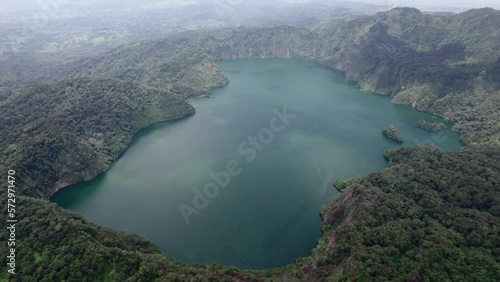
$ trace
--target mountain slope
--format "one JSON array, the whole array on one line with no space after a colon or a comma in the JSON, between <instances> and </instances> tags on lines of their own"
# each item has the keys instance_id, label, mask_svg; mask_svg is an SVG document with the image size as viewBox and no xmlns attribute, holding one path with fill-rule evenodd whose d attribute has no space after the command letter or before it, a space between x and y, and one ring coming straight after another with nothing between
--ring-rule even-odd
<instances>
[{"instance_id":1,"label":"mountain slope","mask_svg":"<svg viewBox=\"0 0 500 282\"><path fill-rule=\"evenodd\" d=\"M498 220L500 213L500 162L500 142L491 142L478 146L473 146L456 153L444 152L434 147L403 148L385 153L390 162L388 169L356 179L340 182L335 185L345 192L322 210L324 235L312 256L302 263L305 281L335 281L345 279L352 281L379 281L383 280L400 281L496 281L499 269L500 224Z\"/></svg>"},{"instance_id":2,"label":"mountain slope","mask_svg":"<svg viewBox=\"0 0 500 282\"><path fill-rule=\"evenodd\" d=\"M355 82L364 90L369 90L394 97L393 102L400 104L405 104L441 117L457 124L455 128L463 134L462 141L468 143L487 141L484 134L478 132L478 123L488 124L481 129L496 140L500 139L500 125L496 121L500 115L500 111L498 106L500 83L499 71L500 67L500 12L492 9L482 9L469 11L449 17L439 17L423 14L418 10L410 8L398 8L387 12L368 17L363 17L334 26L320 33L289 27L281 27L253 29L235 29L214 34L198 39L196 43L217 59L238 58L262 58L275 57L292 58L318 62L326 66L345 71L347 79ZM457 33L454 29L458 26L469 32Z\"/></svg>"},{"instance_id":3,"label":"mountain slope","mask_svg":"<svg viewBox=\"0 0 500 282\"><path fill-rule=\"evenodd\" d=\"M0 103L0 119L1 147L5 149L2 158L4 163L16 168L24 173L23 179L27 180L18 192L27 195L39 197L49 197L59 189L73 183L89 180L101 173L125 150L135 132L153 123L181 118L194 113L194 108L180 97L168 92L148 89L132 83L109 78L76 79L58 83L41 83L14 91L7 99ZM16 108L12 105L24 105Z\"/></svg>"}]
</instances>

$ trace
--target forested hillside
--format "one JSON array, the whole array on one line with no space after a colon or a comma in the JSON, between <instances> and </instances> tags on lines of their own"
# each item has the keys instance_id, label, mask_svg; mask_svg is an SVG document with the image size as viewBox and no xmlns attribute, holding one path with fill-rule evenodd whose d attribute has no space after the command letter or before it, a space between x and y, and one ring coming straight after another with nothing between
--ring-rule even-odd
<instances>
[{"instance_id":1,"label":"forested hillside","mask_svg":"<svg viewBox=\"0 0 500 282\"><path fill-rule=\"evenodd\" d=\"M15 56L2 61L0 69L0 171L19 170L18 197L20 204L18 281L155 281L221 281L297 281L375 280L416 281L497 281L499 273L500 149L500 12L492 9L478 9L451 16L431 16L409 8L399 8L383 13L325 26L317 31L293 27L243 28L191 32L162 40L135 43L119 47L107 53L59 64L16 60ZM185 98L209 94L210 87L226 85L228 80L213 60L232 58L267 58L271 57L292 58L317 62L346 72L346 78L357 83L359 87L393 97L395 103L407 104L455 123L455 127L470 146L457 153L447 153L435 148L406 148L386 153L390 164L386 170L336 184L345 192L322 210L324 236L311 256L281 269L265 271L248 271L213 265L185 265L169 259L150 243L139 237L99 227L46 201L58 188L95 177L125 150L133 134L153 123L181 118L195 113ZM2 234L0 252L5 253L7 234ZM8 279L4 264L0 278Z\"/></svg>"},{"instance_id":2,"label":"forested hillside","mask_svg":"<svg viewBox=\"0 0 500 282\"><path fill-rule=\"evenodd\" d=\"M134 281L154 281L157 277L164 281L207 281L206 279L213 281L255 281L257 273L238 271L232 268L215 265L189 265L180 263L167 257L155 246L144 238L134 235L99 227L85 220L82 216L73 214L49 202L31 197L19 197L18 217L23 219L17 226L18 248L17 259L16 278L9 277L4 264L1 268L0 280L5 281ZM7 251L7 244L1 244L0 251L6 255ZM6 215L2 212L1 218L5 223ZM5 202L6 198L3 194L1 200Z\"/></svg>"},{"instance_id":3,"label":"forested hillside","mask_svg":"<svg viewBox=\"0 0 500 282\"><path fill-rule=\"evenodd\" d=\"M3 137L0 142L3 148L0 169L4 163L25 172L23 190L24 195L48 198L59 189L78 182L90 180L106 170L112 162L125 150L133 135L142 129L154 123L173 120L194 114L194 108L184 99L196 96L209 95L209 88L227 84L228 80L220 68L207 56L194 47L184 50L174 42L135 43L92 59L84 59L68 64L31 68L14 79L6 78L5 88L0 93L0 132Z\"/></svg>"},{"instance_id":4,"label":"forested hillside","mask_svg":"<svg viewBox=\"0 0 500 282\"><path fill-rule=\"evenodd\" d=\"M499 269L500 239L500 193L499 189L500 177L500 142L489 143L467 148L457 153L444 152L434 147L420 148L404 148L385 154L390 161L388 169L356 179L343 181L336 184L344 193L322 209L324 235L310 257L300 259L286 267L274 270L248 271L214 265L193 265L181 264L166 257L149 242L136 236L95 226L84 219L43 200L26 197L20 198L19 217L24 219L19 225L22 246L19 256L19 281L277 281L370 281L375 280L408 281L497 281ZM0 251L4 252L7 244L1 244Z\"/></svg>"}]
</instances>

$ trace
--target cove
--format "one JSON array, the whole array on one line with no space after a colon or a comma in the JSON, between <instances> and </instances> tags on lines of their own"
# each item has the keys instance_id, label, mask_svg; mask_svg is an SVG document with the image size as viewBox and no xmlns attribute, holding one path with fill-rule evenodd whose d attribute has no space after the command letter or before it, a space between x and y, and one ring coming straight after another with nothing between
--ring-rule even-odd
<instances>
[{"instance_id":1,"label":"cove","mask_svg":"<svg viewBox=\"0 0 500 282\"><path fill-rule=\"evenodd\" d=\"M91 181L69 187L58 192L51 200L59 205L81 214L96 224L141 235L151 240L169 256L184 262L217 263L251 269L282 267L300 257L308 256L321 236L321 220L319 212L322 205L332 200L338 193L333 186L334 181L358 176L382 169L388 164L382 154L388 149L419 144L433 144L447 150L456 150L461 147L458 133L445 129L437 133L431 133L412 126L416 120L441 121L410 107L391 104L389 98L368 92L363 92L347 83L343 74L315 64L285 59L249 59L217 62L230 78L230 84L223 88L213 90L213 98L201 98L190 100L197 110L195 115L178 121L154 125L136 134L126 152L112 164L108 171ZM194 206L193 201L208 183L214 183L214 174L228 171L227 164L237 162L239 173L232 173L224 189L220 187L217 195L200 202L204 207L190 216L188 225L178 205ZM391 123L397 126L406 141L401 145L382 135L382 128ZM286 123L276 117L276 110L283 114L284 108L293 117ZM252 145L253 137L257 138L258 146Z\"/></svg>"}]
</instances>

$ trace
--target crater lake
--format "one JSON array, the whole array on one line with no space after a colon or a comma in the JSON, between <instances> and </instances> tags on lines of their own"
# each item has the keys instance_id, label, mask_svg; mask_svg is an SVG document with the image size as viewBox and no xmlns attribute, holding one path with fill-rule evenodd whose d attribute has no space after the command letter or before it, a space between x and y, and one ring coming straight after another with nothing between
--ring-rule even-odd
<instances>
[{"instance_id":1,"label":"crater lake","mask_svg":"<svg viewBox=\"0 0 500 282\"><path fill-rule=\"evenodd\" d=\"M435 145L447 150L460 149L459 134L447 128L433 133L412 126L416 120L443 121L409 107L392 104L390 98L363 91L346 82L343 74L312 63L283 59L222 60L218 62L230 80L230 85L213 90L213 97L191 99L196 111L196 115L177 121L153 125L135 135L126 152L112 164L107 172L88 182L71 186L56 193L51 200L99 225L138 234L149 239L163 250L166 255L183 262L217 263L251 269L282 267L300 257L308 256L322 235L319 209L338 194L333 185L334 181L349 178L384 169L388 163L383 156L384 151L402 146ZM382 129L389 124L395 124L400 130L405 142L400 144L382 135Z\"/></svg>"}]
</instances>

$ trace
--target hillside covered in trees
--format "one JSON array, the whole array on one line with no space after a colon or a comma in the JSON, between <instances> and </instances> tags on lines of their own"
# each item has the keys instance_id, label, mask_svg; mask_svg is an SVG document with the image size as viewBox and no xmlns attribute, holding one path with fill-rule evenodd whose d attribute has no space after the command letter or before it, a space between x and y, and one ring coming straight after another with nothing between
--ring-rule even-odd
<instances>
[{"instance_id":1,"label":"hillside covered in trees","mask_svg":"<svg viewBox=\"0 0 500 282\"><path fill-rule=\"evenodd\" d=\"M102 68L108 66L105 61L102 65L87 63L90 67L84 69L83 74L77 75L69 73L52 81L42 81L4 92L0 104L0 132L2 136L0 143L4 149L0 169L5 163L26 173L23 177L22 195L48 198L59 189L75 183L90 180L106 170L112 162L125 150L133 135L142 129L154 123L175 120L195 113L195 109L186 101L187 97L206 95L210 87L222 86L228 83L227 78L215 64L205 56L193 54L185 57L179 57L173 53L171 57L163 58L163 62L151 57L160 66L154 70L155 77L145 74L134 81L129 76L128 69L123 67L125 73L115 75L103 74ZM92 76L93 69L101 69L99 75ZM154 87L147 85L144 80L149 80ZM113 67L115 71L122 68L118 65ZM154 84L161 83L161 87Z\"/></svg>"},{"instance_id":2,"label":"hillside covered in trees","mask_svg":"<svg viewBox=\"0 0 500 282\"><path fill-rule=\"evenodd\" d=\"M166 39L124 45L105 54L61 64L36 62L19 65L15 56L3 60L0 70L0 125L1 143L0 171L19 170L19 226L18 281L171 281L181 280L204 281L334 281L339 280L498 281L500 246L499 202L500 196L500 89L500 12L492 9L478 9L451 16L431 16L409 8L398 8L390 11L330 25L316 31L296 27L244 28L225 29L208 32L190 32ZM215 63L217 59L271 57L292 58L317 62L346 72L346 78L364 89L392 96L395 103L407 104L455 123L469 147L455 153L447 153L435 148L407 148L385 153L390 165L387 169L361 178L339 182L336 186L345 192L322 210L324 235L312 255L279 270L247 271L215 265L186 265L169 259L149 242L136 236L96 226L46 200L58 189L71 184L91 179L106 169L126 148L133 134L153 123L178 119L195 113L185 98L209 94L209 88L226 85L229 81ZM9 280L4 264L0 278ZM0 252L6 253L7 244L1 243ZM6 233L0 236L3 243L7 238Z\"/></svg>"}]
</instances>

